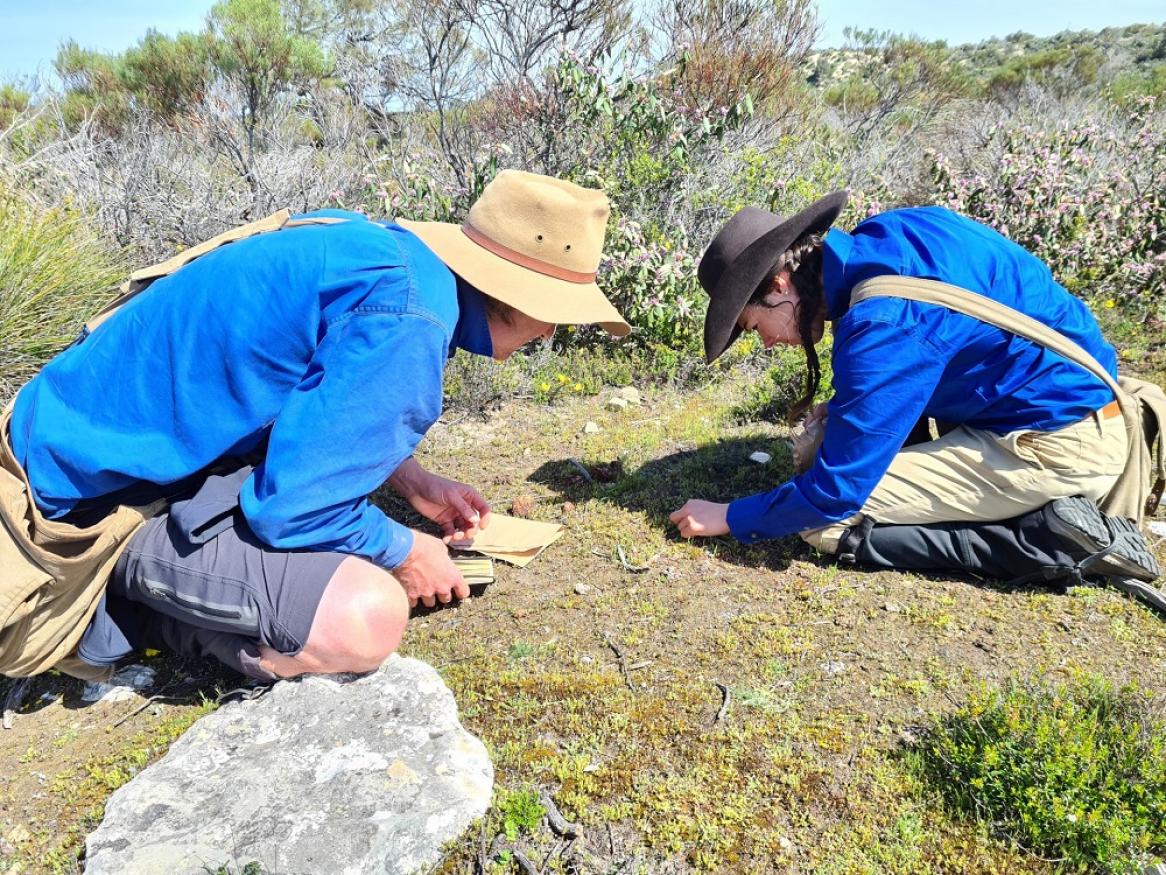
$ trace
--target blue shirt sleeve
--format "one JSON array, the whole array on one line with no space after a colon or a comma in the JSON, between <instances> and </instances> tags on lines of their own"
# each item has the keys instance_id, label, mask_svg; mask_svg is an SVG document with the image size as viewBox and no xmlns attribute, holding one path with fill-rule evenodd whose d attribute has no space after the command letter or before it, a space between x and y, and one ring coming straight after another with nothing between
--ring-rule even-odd
<instances>
[{"instance_id":1,"label":"blue shirt sleeve","mask_svg":"<svg viewBox=\"0 0 1166 875\"><path fill-rule=\"evenodd\" d=\"M922 414L949 356L912 327L885 321L864 319L852 322L835 338L832 358L835 394L829 403L829 416L821 449L811 469L773 490L731 502L727 518L732 535L744 543L784 536L843 520L858 512L881 479L912 428Z\"/></svg>"},{"instance_id":2,"label":"blue shirt sleeve","mask_svg":"<svg viewBox=\"0 0 1166 875\"><path fill-rule=\"evenodd\" d=\"M243 487L239 503L256 536L274 548L328 550L363 556L386 569L400 565L412 547L413 531L390 519L366 498L408 457L442 411L442 372L448 345L447 333L439 323L422 315L357 311L330 325L299 385L294 389L272 425L266 456Z\"/></svg>"}]
</instances>

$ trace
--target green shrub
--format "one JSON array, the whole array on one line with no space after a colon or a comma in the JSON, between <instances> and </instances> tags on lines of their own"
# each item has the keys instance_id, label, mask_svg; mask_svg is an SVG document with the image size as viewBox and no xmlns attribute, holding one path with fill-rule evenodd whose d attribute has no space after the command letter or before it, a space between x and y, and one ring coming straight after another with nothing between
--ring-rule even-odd
<instances>
[{"instance_id":1,"label":"green shrub","mask_svg":"<svg viewBox=\"0 0 1166 875\"><path fill-rule=\"evenodd\" d=\"M502 790L496 805L502 817L502 828L508 840L514 841L520 833L530 833L537 829L546 811L539 799L538 790L529 787L511 791Z\"/></svg>"},{"instance_id":2,"label":"green shrub","mask_svg":"<svg viewBox=\"0 0 1166 875\"><path fill-rule=\"evenodd\" d=\"M1132 687L1114 688L1098 678L1083 677L1054 690L1015 680L1002 690L980 689L964 707L935 725L908 758L924 779L934 786L953 809L990 825L1024 848L1057 861L1059 871L1138 872L1137 861L1166 853L1166 725L1150 711L1150 703Z\"/></svg>"},{"instance_id":3,"label":"green shrub","mask_svg":"<svg viewBox=\"0 0 1166 875\"><path fill-rule=\"evenodd\" d=\"M0 178L0 403L8 398L46 361L74 338L82 323L111 295L116 283L124 278L127 271L118 254L98 236L91 219L67 204L45 210L19 197Z\"/></svg>"},{"instance_id":4,"label":"green shrub","mask_svg":"<svg viewBox=\"0 0 1166 875\"><path fill-rule=\"evenodd\" d=\"M744 399L733 410L734 415L742 421L768 420L784 422L792 406L804 394L806 387L806 360L804 350L799 346L781 346L767 354L762 353L759 341L754 337L747 337L737 342L743 353L755 355L757 363L769 363L764 372L749 383ZM833 394L831 384L833 374L830 360L832 345L832 337L817 347L822 374L815 402L826 400Z\"/></svg>"}]
</instances>

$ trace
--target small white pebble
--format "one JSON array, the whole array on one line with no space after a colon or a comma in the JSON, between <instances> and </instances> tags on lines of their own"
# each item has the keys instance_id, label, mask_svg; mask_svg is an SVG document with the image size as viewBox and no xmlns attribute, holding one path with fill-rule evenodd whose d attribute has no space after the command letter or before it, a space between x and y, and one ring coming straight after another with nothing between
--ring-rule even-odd
<instances>
[{"instance_id":1,"label":"small white pebble","mask_svg":"<svg viewBox=\"0 0 1166 875\"><path fill-rule=\"evenodd\" d=\"M749 456L750 460L759 464L768 464L771 460L772 456L768 453L761 451L756 451Z\"/></svg>"},{"instance_id":2,"label":"small white pebble","mask_svg":"<svg viewBox=\"0 0 1166 875\"><path fill-rule=\"evenodd\" d=\"M592 421L588 421L583 428L583 433L588 434L594 434L600 432L601 430L600 426L596 423Z\"/></svg>"},{"instance_id":3,"label":"small white pebble","mask_svg":"<svg viewBox=\"0 0 1166 875\"><path fill-rule=\"evenodd\" d=\"M890 613L902 613L902 608L894 602L888 602L883 605L884 610Z\"/></svg>"}]
</instances>

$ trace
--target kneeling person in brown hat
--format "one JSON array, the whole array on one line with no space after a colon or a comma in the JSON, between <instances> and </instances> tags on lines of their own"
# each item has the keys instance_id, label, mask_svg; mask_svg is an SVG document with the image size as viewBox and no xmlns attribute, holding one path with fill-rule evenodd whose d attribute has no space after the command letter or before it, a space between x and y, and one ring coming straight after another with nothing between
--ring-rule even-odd
<instances>
[{"instance_id":1,"label":"kneeling person in brown hat","mask_svg":"<svg viewBox=\"0 0 1166 875\"><path fill-rule=\"evenodd\" d=\"M255 677L370 670L382 662L401 639L411 605L445 603L469 594L441 539L407 528L370 503L367 496L386 481L449 537L468 535L489 524L490 506L475 488L427 472L411 454L441 412L443 364L458 349L503 359L534 338L550 337L558 323L598 323L617 336L629 328L595 284L609 209L604 193L543 176L504 170L484 191L462 224L371 222L360 214L326 211L211 251L152 284L52 361L20 391L3 427L4 473L17 483L27 477L28 517L54 537L99 530L127 508L166 503L135 530L120 553L105 548L100 561L117 566L88 588L76 629L55 628L50 656L36 657L15 632L0 639L0 672L29 675L55 664L75 674L94 676L135 649L149 646L213 656ZM19 628L26 637L46 635L39 615ZM74 560L63 554L42 562L54 572Z\"/></svg>"},{"instance_id":2,"label":"kneeling person in brown hat","mask_svg":"<svg viewBox=\"0 0 1166 875\"><path fill-rule=\"evenodd\" d=\"M1094 574L1166 611L1166 595L1149 585L1159 568L1135 524L1154 502L1148 474L1136 460L1144 430L1123 421L1129 404L1142 404L1117 386L1117 358L1085 304L1057 284L1045 263L992 229L938 206L895 210L865 219L850 233L833 227L847 196L838 191L787 219L750 207L738 212L711 243L698 268L700 282L711 297L704 332L706 356L713 361L743 333L756 332L767 349L777 344L802 345L808 360L807 388L790 419L810 409L819 384L818 344L829 320L833 326L833 398L813 409L807 423L823 436L792 480L727 504L693 498L670 517L684 537L731 534L744 543L796 534L826 554L883 567L963 571L993 578L1072 582ZM1130 381L1148 408L1166 401L1158 388ZM929 432L929 419L945 424L937 438Z\"/></svg>"}]
</instances>

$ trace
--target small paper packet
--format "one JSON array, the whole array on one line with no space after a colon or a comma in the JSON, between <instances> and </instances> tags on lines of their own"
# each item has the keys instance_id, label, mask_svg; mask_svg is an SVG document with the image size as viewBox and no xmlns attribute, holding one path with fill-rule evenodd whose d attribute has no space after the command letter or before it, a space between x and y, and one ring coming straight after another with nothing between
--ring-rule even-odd
<instances>
[{"instance_id":1,"label":"small paper packet","mask_svg":"<svg viewBox=\"0 0 1166 875\"><path fill-rule=\"evenodd\" d=\"M471 540L450 543L450 547L457 550L470 550L521 567L525 566L562 535L564 528L561 524L529 520L493 513L488 527L480 532Z\"/></svg>"}]
</instances>

